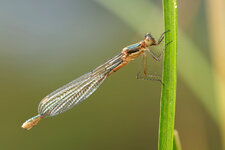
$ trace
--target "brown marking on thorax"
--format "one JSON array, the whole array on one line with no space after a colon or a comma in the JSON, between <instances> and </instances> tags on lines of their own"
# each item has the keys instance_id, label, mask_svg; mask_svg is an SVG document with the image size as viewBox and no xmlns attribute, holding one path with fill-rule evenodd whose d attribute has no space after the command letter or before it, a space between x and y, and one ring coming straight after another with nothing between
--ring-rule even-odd
<instances>
[{"instance_id":1,"label":"brown marking on thorax","mask_svg":"<svg viewBox=\"0 0 225 150\"><path fill-rule=\"evenodd\" d=\"M144 53L144 49L146 48L146 43L143 41L141 41L140 44L139 48L138 46L138 51L137 51L133 53L128 53L129 49L128 50L126 46L122 51L122 58L120 58L124 61L129 62L134 59L138 57Z\"/></svg>"},{"instance_id":2,"label":"brown marking on thorax","mask_svg":"<svg viewBox=\"0 0 225 150\"><path fill-rule=\"evenodd\" d=\"M128 51L130 50L126 48L130 46L128 46L123 49L121 53L122 53L121 59L122 61L122 63L111 71L108 75L108 76L115 72L124 66L132 60L144 54L146 46L146 44L143 40L142 42L141 40L140 45L137 49L139 50L137 52L134 48L132 51L134 52L130 53Z\"/></svg>"}]
</instances>

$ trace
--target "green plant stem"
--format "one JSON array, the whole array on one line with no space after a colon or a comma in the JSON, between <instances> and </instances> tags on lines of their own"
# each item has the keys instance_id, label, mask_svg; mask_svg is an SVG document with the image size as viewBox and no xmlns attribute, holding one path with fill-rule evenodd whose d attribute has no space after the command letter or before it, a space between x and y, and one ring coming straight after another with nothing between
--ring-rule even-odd
<instances>
[{"instance_id":1,"label":"green plant stem","mask_svg":"<svg viewBox=\"0 0 225 150\"><path fill-rule=\"evenodd\" d=\"M173 41L167 47L165 51L163 70L163 75L162 80L164 84L162 87L161 98L160 114L159 133L159 137L158 146L159 150L172 150L173 148L173 140L174 128L175 112L176 94L177 72L177 18L177 1L175 0L163 0L164 13L165 31L169 31L165 36L165 44L170 42Z\"/></svg>"},{"instance_id":2,"label":"green plant stem","mask_svg":"<svg viewBox=\"0 0 225 150\"><path fill-rule=\"evenodd\" d=\"M178 132L177 130L174 130L174 137L173 146L173 150L182 150L181 144Z\"/></svg>"}]
</instances>

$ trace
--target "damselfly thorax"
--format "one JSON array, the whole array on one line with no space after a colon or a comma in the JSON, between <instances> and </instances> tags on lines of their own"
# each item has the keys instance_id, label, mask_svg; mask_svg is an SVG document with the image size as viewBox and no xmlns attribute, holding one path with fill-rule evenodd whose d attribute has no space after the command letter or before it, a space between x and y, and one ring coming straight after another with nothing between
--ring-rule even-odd
<instances>
[{"instance_id":1,"label":"damselfly thorax","mask_svg":"<svg viewBox=\"0 0 225 150\"><path fill-rule=\"evenodd\" d=\"M64 112L72 108L90 96L103 82L108 76L115 72L128 63L132 60L142 55L144 59L148 51L152 57L157 61L161 59L162 52L160 56L156 57L152 51L148 47L159 45L163 41L165 31L160 37L157 43L154 38L150 34L146 34L144 40L132 45L126 47L118 54L90 72L85 74L78 78L65 85L53 92L46 96L40 103L38 109L38 115L26 121L22 126L24 128L28 130L34 126L42 119L48 117L54 116ZM147 76L145 69L145 63L144 65L144 72L145 76L150 78L153 76ZM152 79L155 80L162 81L159 79ZM139 76L137 73L137 79Z\"/></svg>"}]
</instances>

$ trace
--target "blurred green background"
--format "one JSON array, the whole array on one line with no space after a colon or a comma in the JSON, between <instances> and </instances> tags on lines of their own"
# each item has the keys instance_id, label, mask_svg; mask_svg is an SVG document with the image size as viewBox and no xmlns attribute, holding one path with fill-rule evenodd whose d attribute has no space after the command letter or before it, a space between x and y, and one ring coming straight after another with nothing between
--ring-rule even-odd
<instances>
[{"instance_id":1,"label":"blurred green background","mask_svg":"<svg viewBox=\"0 0 225 150\"><path fill-rule=\"evenodd\" d=\"M146 149L157 150L157 145L161 86L159 82L138 80L135 78L141 59L136 60L131 63L111 76L100 86L98 90L85 101L73 109L55 117L45 119L30 131L26 131L21 128L22 123L29 118L37 114L37 108L41 99L56 89L98 66L121 51L123 47L137 42L143 39L145 33L151 32L157 39L163 31L164 33L162 5L160 0L122 1L99 0L95 1L69 0L61 1L57 0L37 1L19 0L0 0L0 110L1 117L0 140L0 146L2 150L26 149L39 150L59 149L94 150L129 150ZM224 62L225 48L222 40L224 36L224 0L215 0L212 4L212 0L191 0L187 1L178 1L179 28L178 49L178 77L176 115L175 127L179 132L183 150L222 150L225 134L225 125L223 117L225 108L224 84L225 86ZM153 74L161 74L162 63L156 63L148 56L149 71Z\"/></svg>"}]
</instances>

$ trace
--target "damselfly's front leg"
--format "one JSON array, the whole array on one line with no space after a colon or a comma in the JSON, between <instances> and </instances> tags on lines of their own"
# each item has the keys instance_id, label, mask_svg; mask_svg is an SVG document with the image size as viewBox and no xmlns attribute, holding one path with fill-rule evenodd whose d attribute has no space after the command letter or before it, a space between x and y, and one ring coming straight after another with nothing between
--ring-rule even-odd
<instances>
[{"instance_id":1,"label":"damselfly's front leg","mask_svg":"<svg viewBox=\"0 0 225 150\"><path fill-rule=\"evenodd\" d=\"M165 33L169 32L167 31L166 31L162 33L158 41L153 44L153 45L157 45L161 44L162 40L163 41Z\"/></svg>"},{"instance_id":2,"label":"damselfly's front leg","mask_svg":"<svg viewBox=\"0 0 225 150\"><path fill-rule=\"evenodd\" d=\"M157 56L149 49L147 49L147 50L156 61L160 61L163 55L166 48L172 41L166 44L164 49L162 51L159 56ZM160 45L164 38L165 33L170 32L168 31L170 30L166 31L163 33L162 34L157 42L153 43L152 46L156 46Z\"/></svg>"}]
</instances>

